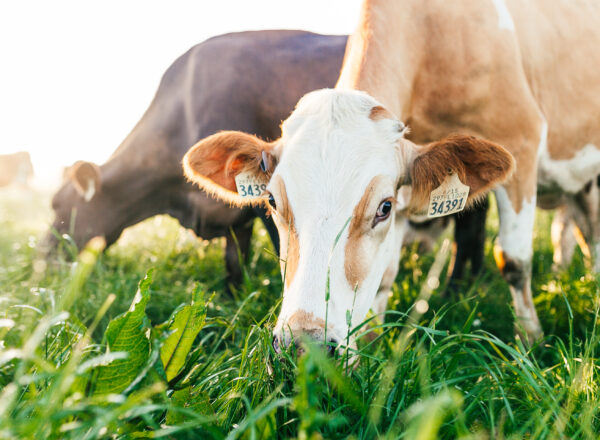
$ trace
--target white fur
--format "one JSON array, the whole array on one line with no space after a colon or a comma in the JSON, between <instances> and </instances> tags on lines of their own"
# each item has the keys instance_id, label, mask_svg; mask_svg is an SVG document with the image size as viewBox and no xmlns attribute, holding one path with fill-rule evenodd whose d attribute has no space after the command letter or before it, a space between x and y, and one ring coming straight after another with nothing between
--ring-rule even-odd
<instances>
[{"instance_id":1,"label":"white fur","mask_svg":"<svg viewBox=\"0 0 600 440\"><path fill-rule=\"evenodd\" d=\"M500 220L499 242L503 252L517 263L522 265L521 270L528 271L528 264L531 260L532 256L533 228L536 203L535 196L530 200L523 200L520 212L515 211L504 187L499 187L495 191ZM536 339L541 333L541 328L531 296L530 285L523 290L515 286L510 286L516 315L521 326L529 337ZM525 282L529 283L529 276Z\"/></svg>"},{"instance_id":2,"label":"white fur","mask_svg":"<svg viewBox=\"0 0 600 440\"><path fill-rule=\"evenodd\" d=\"M515 25L511 15L504 0L491 0L495 8L498 15L498 27L501 29L505 29L514 32L515 30Z\"/></svg>"},{"instance_id":3,"label":"white fur","mask_svg":"<svg viewBox=\"0 0 600 440\"><path fill-rule=\"evenodd\" d=\"M536 203L535 196L530 201L524 200L518 214L514 209L506 191L503 187L497 187L495 191L500 220L500 224L499 239L502 250L509 256L522 261L531 261L532 253L533 223L534 225Z\"/></svg>"},{"instance_id":4,"label":"white fur","mask_svg":"<svg viewBox=\"0 0 600 440\"><path fill-rule=\"evenodd\" d=\"M595 178L600 170L600 150L594 144L587 144L575 154L574 158L561 160L555 160L551 158L546 145L538 153L539 159L538 170L538 184L542 187L553 187L557 186L564 191L570 193L575 193L581 190L587 182Z\"/></svg>"},{"instance_id":5,"label":"white fur","mask_svg":"<svg viewBox=\"0 0 600 440\"><path fill-rule=\"evenodd\" d=\"M297 311L312 313L313 317L325 320L327 307L328 336L343 341L347 332L346 311L352 309L352 325L362 322L373 302L384 272L394 255L398 232L393 226L395 214L374 228L363 241L368 274L356 292L347 280L344 267L348 237L348 225L334 248L335 238L344 227L374 176L383 176L382 183L376 189L368 208L374 216L381 199L396 196L396 184L406 171L396 145L401 137L396 120L371 120L369 116L372 108L380 104L365 93L354 91L322 90L310 93L300 100L295 110L282 126L282 147L278 165L271 182L278 176L284 181L287 197L292 210L300 248L298 269L290 286L284 290L282 307L275 332L285 332L286 321ZM330 300L326 305L325 298L328 268L330 279ZM281 235L288 235L282 219L275 217ZM270 184L268 190L278 199L278 185Z\"/></svg>"}]
</instances>

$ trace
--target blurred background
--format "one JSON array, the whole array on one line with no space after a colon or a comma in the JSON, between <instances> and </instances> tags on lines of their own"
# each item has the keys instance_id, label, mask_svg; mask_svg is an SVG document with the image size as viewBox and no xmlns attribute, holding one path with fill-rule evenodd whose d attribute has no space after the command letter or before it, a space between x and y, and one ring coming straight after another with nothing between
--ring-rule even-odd
<instances>
[{"instance_id":1,"label":"blurred background","mask_svg":"<svg viewBox=\"0 0 600 440\"><path fill-rule=\"evenodd\" d=\"M77 160L87 160L102 164L118 146L142 115L153 97L162 74L173 61L190 47L212 36L235 31L267 29L300 29L329 34L348 34L353 30L358 19L360 0L305 0L301 2L286 0L224 0L217 2L181 0L164 1L140 0L90 2L78 0L20 0L0 3L0 52L2 59L0 84L0 155L24 150L30 152L35 173L33 185L39 188L50 189L59 183L63 167L70 165Z\"/></svg>"}]
</instances>

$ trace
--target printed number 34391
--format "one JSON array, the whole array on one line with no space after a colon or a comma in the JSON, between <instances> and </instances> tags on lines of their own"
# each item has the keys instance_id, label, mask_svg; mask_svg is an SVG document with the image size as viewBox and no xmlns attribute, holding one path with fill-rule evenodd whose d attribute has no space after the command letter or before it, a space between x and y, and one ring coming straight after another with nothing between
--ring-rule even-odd
<instances>
[{"instance_id":1,"label":"printed number 34391","mask_svg":"<svg viewBox=\"0 0 600 440\"><path fill-rule=\"evenodd\" d=\"M463 198L460 199L448 200L440 202L433 202L431 208L430 216L435 215L440 215L452 212L456 209L462 209Z\"/></svg>"}]
</instances>

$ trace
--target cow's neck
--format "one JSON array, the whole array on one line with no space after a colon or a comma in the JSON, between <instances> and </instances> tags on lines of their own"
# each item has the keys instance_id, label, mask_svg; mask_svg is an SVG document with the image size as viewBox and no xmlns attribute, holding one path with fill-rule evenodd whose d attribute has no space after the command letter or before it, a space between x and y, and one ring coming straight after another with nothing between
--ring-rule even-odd
<instances>
[{"instance_id":1,"label":"cow's neck","mask_svg":"<svg viewBox=\"0 0 600 440\"><path fill-rule=\"evenodd\" d=\"M423 49L422 45L423 41L418 34L421 20L417 1L409 0L403 2L379 0L366 0L363 5L357 29L350 37L343 65L336 88L364 90L381 102L400 119L405 118L412 87Z\"/></svg>"}]
</instances>

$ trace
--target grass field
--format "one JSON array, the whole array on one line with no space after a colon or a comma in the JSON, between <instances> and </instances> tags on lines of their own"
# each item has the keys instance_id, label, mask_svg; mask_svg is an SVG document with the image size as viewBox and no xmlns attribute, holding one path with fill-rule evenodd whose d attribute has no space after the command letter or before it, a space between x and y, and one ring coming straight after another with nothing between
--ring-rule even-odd
<instances>
[{"instance_id":1,"label":"grass field","mask_svg":"<svg viewBox=\"0 0 600 440\"><path fill-rule=\"evenodd\" d=\"M46 196L0 191L0 438L47 439L146 438L300 438L398 438L547 439L597 438L600 433L598 375L600 366L597 324L599 302L598 283L578 252L568 271L552 272L552 251L549 241L550 213L538 213L533 267L535 300L546 337L529 350L514 338L510 294L492 261L492 244L498 226L495 213L488 222L487 267L483 276L467 285L457 299L444 302L434 290L425 315L415 315L413 305L435 259L435 254L419 255L412 250L405 250L385 324L366 323L359 333L371 326L375 340L359 339L359 365L352 369L345 354L330 360L318 347L310 347L299 359L292 353L276 356L271 346L271 331L277 315L282 284L277 262L262 229L258 226L244 284L232 297L224 295L222 242L201 242L167 216L150 219L126 232L119 242L102 254L98 242L83 252L73 264L66 257L47 264L37 253L36 244L50 217ZM64 253L75 252L65 242Z\"/></svg>"}]
</instances>

